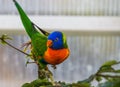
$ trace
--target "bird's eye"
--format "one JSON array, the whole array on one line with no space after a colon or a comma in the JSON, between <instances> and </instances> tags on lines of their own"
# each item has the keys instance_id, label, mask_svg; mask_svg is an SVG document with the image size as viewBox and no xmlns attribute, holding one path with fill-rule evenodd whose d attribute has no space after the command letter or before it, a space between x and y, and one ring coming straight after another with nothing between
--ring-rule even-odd
<instances>
[{"instance_id":1,"label":"bird's eye","mask_svg":"<svg viewBox=\"0 0 120 87\"><path fill-rule=\"evenodd\" d=\"M55 41L58 41L60 39L56 38Z\"/></svg>"}]
</instances>

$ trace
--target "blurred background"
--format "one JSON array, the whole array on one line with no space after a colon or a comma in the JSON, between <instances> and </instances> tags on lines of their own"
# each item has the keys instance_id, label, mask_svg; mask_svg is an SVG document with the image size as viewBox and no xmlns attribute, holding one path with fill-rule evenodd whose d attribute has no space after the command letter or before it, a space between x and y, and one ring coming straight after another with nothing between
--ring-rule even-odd
<instances>
[{"instance_id":1,"label":"blurred background","mask_svg":"<svg viewBox=\"0 0 120 87\"><path fill-rule=\"evenodd\" d=\"M30 19L39 26L44 29L48 31L58 30L62 31L66 34L69 47L71 51L71 53L69 57L66 61L59 65L58 65L56 70L55 70L50 67L50 68L53 73L55 80L59 81L74 82L85 79L90 76L90 75L95 73L102 63L103 63L108 60L120 60L120 0L17 0L29 16ZM31 82L31 81L36 79L37 77L37 69L36 65L32 64L31 64L26 67L25 64L27 59L25 55L15 50L10 47L6 46L0 44L0 87L20 87L23 83L27 82ZM22 44L28 41L29 39L24 29L18 14L17 9L16 9L12 0L0 0L0 35L5 34L7 34L13 38L13 40L8 42L10 43L15 46L15 47L20 48Z\"/></svg>"}]
</instances>

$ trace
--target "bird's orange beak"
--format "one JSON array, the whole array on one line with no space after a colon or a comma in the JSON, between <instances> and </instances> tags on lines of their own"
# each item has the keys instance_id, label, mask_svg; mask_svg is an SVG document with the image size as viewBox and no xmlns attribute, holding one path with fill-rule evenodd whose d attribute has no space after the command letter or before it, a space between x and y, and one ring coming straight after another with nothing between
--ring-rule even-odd
<instances>
[{"instance_id":1,"label":"bird's orange beak","mask_svg":"<svg viewBox=\"0 0 120 87\"><path fill-rule=\"evenodd\" d=\"M52 40L48 40L47 43L47 47L51 47L52 45Z\"/></svg>"}]
</instances>

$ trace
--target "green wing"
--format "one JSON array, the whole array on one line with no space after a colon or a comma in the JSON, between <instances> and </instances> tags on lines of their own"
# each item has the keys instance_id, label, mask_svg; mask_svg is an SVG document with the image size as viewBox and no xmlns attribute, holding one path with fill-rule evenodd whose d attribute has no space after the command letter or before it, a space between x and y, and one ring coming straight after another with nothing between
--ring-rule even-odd
<instances>
[{"instance_id":1,"label":"green wing","mask_svg":"<svg viewBox=\"0 0 120 87\"><path fill-rule=\"evenodd\" d=\"M18 11L20 15L20 17L24 26L25 29L31 39L32 44L33 48L33 53L34 51L35 56L43 56L45 51L46 51L47 46L46 48L47 37L46 36L39 33L32 22L31 21L26 14L19 4L18 4L16 0L13 0Z\"/></svg>"}]
</instances>

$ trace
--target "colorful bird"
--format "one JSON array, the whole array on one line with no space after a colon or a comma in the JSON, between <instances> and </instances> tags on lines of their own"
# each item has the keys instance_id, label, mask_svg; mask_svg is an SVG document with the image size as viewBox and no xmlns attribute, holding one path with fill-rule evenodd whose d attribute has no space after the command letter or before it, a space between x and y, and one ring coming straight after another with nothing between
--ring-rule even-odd
<instances>
[{"instance_id":1,"label":"colorful bird","mask_svg":"<svg viewBox=\"0 0 120 87\"><path fill-rule=\"evenodd\" d=\"M33 23L28 17L24 11L21 7L16 1L17 0L13 0L19 13L23 24L25 29L31 40L32 49L31 54L32 52L35 61L37 60L41 64L48 65L46 64L56 65L61 63L66 59L68 58L70 52L69 51L66 39L66 37L63 33L59 31L55 31L51 33L49 33L43 30ZM38 28L42 33L38 32L37 29Z\"/></svg>"}]
</instances>

